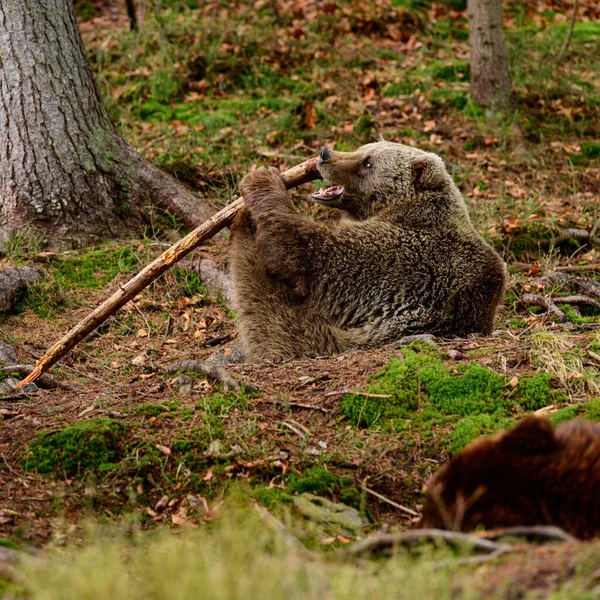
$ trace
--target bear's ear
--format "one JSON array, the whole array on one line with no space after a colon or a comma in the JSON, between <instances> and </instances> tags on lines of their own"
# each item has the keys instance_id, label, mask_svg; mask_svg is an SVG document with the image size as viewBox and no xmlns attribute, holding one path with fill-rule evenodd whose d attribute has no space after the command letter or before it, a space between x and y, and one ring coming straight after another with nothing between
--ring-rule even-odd
<instances>
[{"instance_id":1,"label":"bear's ear","mask_svg":"<svg viewBox=\"0 0 600 600\"><path fill-rule=\"evenodd\" d=\"M418 157L413 160L411 164L412 176L413 183L416 189L420 191L424 191L428 190L433 191L441 189L446 181L448 175L443 162L441 158L433 154L428 154Z\"/></svg>"},{"instance_id":2,"label":"bear's ear","mask_svg":"<svg viewBox=\"0 0 600 600\"><path fill-rule=\"evenodd\" d=\"M524 455L530 455L547 454L557 449L558 443L552 425L549 420L531 416L522 420L519 424L509 431L501 438L500 443L502 449L508 452Z\"/></svg>"}]
</instances>

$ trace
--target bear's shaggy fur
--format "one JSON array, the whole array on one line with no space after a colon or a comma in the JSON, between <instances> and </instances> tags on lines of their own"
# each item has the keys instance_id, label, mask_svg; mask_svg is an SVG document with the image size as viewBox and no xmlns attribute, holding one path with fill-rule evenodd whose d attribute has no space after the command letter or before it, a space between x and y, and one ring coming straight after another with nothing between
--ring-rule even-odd
<instances>
[{"instance_id":1,"label":"bear's shaggy fur","mask_svg":"<svg viewBox=\"0 0 600 600\"><path fill-rule=\"evenodd\" d=\"M258 169L245 177L239 186L248 208L238 214L231 229L230 261L239 327L248 360L260 361L273 358L312 357L342 352L348 349L377 347L411 334L424 334L465 336L472 333L490 334L504 289L506 271L500 258L472 227L464 200L439 156L400 144L383 142L366 145L351 153L323 150L319 170L324 180L345 188L342 198L322 202L345 211L347 217L332 225L319 223L296 213L277 169Z\"/></svg>"},{"instance_id":2,"label":"bear's shaggy fur","mask_svg":"<svg viewBox=\"0 0 600 600\"><path fill-rule=\"evenodd\" d=\"M578 538L586 539L600 533L600 425L581 420L575 420L559 425L554 432L550 421L532 416L523 420L513 429L473 442L438 471L429 484L420 527L450 529L468 531L479 525L489 528L516 526L552 525L560 527Z\"/></svg>"}]
</instances>

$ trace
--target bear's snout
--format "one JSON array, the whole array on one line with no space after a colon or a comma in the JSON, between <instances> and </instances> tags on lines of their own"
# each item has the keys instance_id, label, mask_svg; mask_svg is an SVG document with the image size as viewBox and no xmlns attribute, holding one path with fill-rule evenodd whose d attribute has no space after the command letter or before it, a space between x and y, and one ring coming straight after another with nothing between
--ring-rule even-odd
<instances>
[{"instance_id":1,"label":"bear's snout","mask_svg":"<svg viewBox=\"0 0 600 600\"><path fill-rule=\"evenodd\" d=\"M320 152L319 159L319 163L325 163L329 161L331 157L331 152L328 147L323 147Z\"/></svg>"}]
</instances>

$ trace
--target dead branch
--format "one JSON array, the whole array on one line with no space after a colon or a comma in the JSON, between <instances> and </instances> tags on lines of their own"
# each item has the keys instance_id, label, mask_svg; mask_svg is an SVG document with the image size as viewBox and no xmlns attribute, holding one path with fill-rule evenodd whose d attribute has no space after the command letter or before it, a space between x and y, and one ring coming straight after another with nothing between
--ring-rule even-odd
<instances>
[{"instance_id":1,"label":"dead branch","mask_svg":"<svg viewBox=\"0 0 600 600\"><path fill-rule=\"evenodd\" d=\"M574 0L573 9L571 19L567 36L560 50L558 56L559 60L569 48L576 19L578 8L578 0Z\"/></svg>"},{"instance_id":2,"label":"dead branch","mask_svg":"<svg viewBox=\"0 0 600 600\"><path fill-rule=\"evenodd\" d=\"M562 266L557 267L556 270L562 272L566 273L587 272L600 271L600 264L590 264L588 265Z\"/></svg>"},{"instance_id":3,"label":"dead branch","mask_svg":"<svg viewBox=\"0 0 600 600\"><path fill-rule=\"evenodd\" d=\"M218 382L223 386L225 392L233 391L234 392L239 392L241 388L240 384L228 373L224 367L200 360L182 360L170 364L165 367L166 372L170 374L174 374L180 371L196 372L201 373Z\"/></svg>"},{"instance_id":4,"label":"dead branch","mask_svg":"<svg viewBox=\"0 0 600 600\"><path fill-rule=\"evenodd\" d=\"M33 382L120 308L132 299L163 273L201 244L230 224L236 214L245 204L241 197L222 209L168 249L133 278L123 285L105 301L74 327L39 360L34 370L17 387ZM319 177L316 158L313 158L282 173L282 177L288 189L313 180Z\"/></svg>"},{"instance_id":5,"label":"dead branch","mask_svg":"<svg viewBox=\"0 0 600 600\"><path fill-rule=\"evenodd\" d=\"M269 399L261 399L257 403L261 404L265 403L287 407L293 408L297 408L311 410L317 410L327 414L329 411L323 407L294 402L286 402L277 400Z\"/></svg>"},{"instance_id":6,"label":"dead branch","mask_svg":"<svg viewBox=\"0 0 600 600\"><path fill-rule=\"evenodd\" d=\"M473 550L484 552L489 554L500 551L504 552L510 550L510 545L489 540L474 535L451 531L432 529L417 529L393 534L377 533L348 547L347 552L354 556L358 556L388 552L399 546L410 548L414 547L425 542L443 542L454 548L469 547Z\"/></svg>"},{"instance_id":7,"label":"dead branch","mask_svg":"<svg viewBox=\"0 0 600 600\"><path fill-rule=\"evenodd\" d=\"M394 501L363 485L362 487L364 491L372 495L382 501L396 508L413 516L418 516L417 512L409 508L399 504Z\"/></svg>"},{"instance_id":8,"label":"dead branch","mask_svg":"<svg viewBox=\"0 0 600 600\"><path fill-rule=\"evenodd\" d=\"M575 538L561 528L553 526L517 526L485 531L480 534L482 538L495 541L507 537L515 537L538 538L549 541L576 542Z\"/></svg>"},{"instance_id":9,"label":"dead branch","mask_svg":"<svg viewBox=\"0 0 600 600\"><path fill-rule=\"evenodd\" d=\"M325 393L325 397L329 397L349 394L356 395L368 398L374 398L389 399L394 397L388 394L376 394L359 391L356 391L344 389L344 390L333 391Z\"/></svg>"}]
</instances>

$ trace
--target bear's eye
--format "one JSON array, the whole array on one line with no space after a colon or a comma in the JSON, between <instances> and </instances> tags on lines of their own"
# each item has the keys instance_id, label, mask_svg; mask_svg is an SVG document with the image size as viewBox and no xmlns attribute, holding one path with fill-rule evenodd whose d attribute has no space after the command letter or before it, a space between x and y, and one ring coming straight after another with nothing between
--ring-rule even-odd
<instances>
[{"instance_id":1,"label":"bear's eye","mask_svg":"<svg viewBox=\"0 0 600 600\"><path fill-rule=\"evenodd\" d=\"M370 158L366 158L363 162L363 167L369 169L372 167L372 163Z\"/></svg>"}]
</instances>

